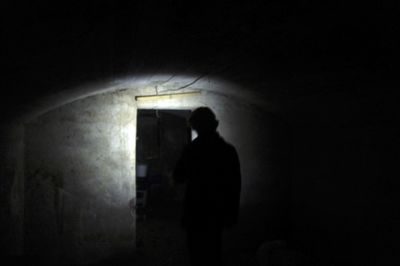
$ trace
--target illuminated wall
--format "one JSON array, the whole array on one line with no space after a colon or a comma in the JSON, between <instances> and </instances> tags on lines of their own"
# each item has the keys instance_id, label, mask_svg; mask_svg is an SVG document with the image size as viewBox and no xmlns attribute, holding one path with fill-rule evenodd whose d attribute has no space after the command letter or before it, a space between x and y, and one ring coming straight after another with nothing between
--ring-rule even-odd
<instances>
[{"instance_id":1,"label":"illuminated wall","mask_svg":"<svg viewBox=\"0 0 400 266\"><path fill-rule=\"evenodd\" d=\"M34 254L45 252L53 256L82 261L93 259L89 254L96 250L96 255L105 256L113 249L123 246L128 247L134 244L133 218L128 207L129 200L134 197L135 185L135 145L136 109L129 97L120 93L109 93L90 97L67 104L41 116L26 125L25 130L25 241L26 252Z\"/></svg>"}]
</instances>

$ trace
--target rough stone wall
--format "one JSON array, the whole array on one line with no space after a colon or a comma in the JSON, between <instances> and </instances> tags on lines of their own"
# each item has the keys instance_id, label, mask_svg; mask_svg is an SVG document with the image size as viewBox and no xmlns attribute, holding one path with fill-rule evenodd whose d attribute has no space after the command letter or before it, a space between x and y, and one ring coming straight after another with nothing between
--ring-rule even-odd
<instances>
[{"instance_id":1,"label":"rough stone wall","mask_svg":"<svg viewBox=\"0 0 400 266\"><path fill-rule=\"evenodd\" d=\"M44 255L50 259L61 258L65 261L69 259L83 261L108 254L113 248L133 246L134 240L134 221L129 208L129 200L135 196L135 155L136 113L135 102L129 94L115 92L90 97L65 105L39 117L26 125L25 152L25 249L27 253Z\"/></svg>"}]
</instances>

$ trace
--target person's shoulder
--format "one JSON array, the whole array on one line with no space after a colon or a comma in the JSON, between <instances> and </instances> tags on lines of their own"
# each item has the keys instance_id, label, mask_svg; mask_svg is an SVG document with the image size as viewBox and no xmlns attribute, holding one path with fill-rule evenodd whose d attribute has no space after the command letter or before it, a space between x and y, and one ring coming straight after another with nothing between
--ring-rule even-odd
<instances>
[{"instance_id":1,"label":"person's shoulder","mask_svg":"<svg viewBox=\"0 0 400 266\"><path fill-rule=\"evenodd\" d=\"M228 149L227 147L228 151L229 149L229 153L233 154L231 155L236 155L237 154L237 150L236 149L232 144L228 143L227 144Z\"/></svg>"},{"instance_id":2,"label":"person's shoulder","mask_svg":"<svg viewBox=\"0 0 400 266\"><path fill-rule=\"evenodd\" d=\"M235 152L236 154L236 149L233 144L232 144L221 137L220 140L221 138L221 142L225 149L230 152Z\"/></svg>"}]
</instances>

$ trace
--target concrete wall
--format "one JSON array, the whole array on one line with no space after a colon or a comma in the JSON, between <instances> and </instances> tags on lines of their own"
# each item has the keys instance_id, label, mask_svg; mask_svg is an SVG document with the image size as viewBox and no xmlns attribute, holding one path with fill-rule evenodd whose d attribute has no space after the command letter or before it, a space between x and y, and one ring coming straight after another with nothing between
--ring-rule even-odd
<instances>
[{"instance_id":1,"label":"concrete wall","mask_svg":"<svg viewBox=\"0 0 400 266\"><path fill-rule=\"evenodd\" d=\"M68 104L45 114L25 125L25 253L43 255L50 259L75 260L83 262L107 255L114 249L134 246L134 220L128 206L129 200L135 196L135 154L136 114L135 101L129 95L116 92L90 97Z\"/></svg>"},{"instance_id":2,"label":"concrete wall","mask_svg":"<svg viewBox=\"0 0 400 266\"><path fill-rule=\"evenodd\" d=\"M23 167L24 163L24 150L23 139L24 131L22 126L15 126L8 124L1 128L0 145L1 154L0 175L0 232L1 238L0 247L3 253L8 254L22 254L23 232L24 206L24 171Z\"/></svg>"}]
</instances>

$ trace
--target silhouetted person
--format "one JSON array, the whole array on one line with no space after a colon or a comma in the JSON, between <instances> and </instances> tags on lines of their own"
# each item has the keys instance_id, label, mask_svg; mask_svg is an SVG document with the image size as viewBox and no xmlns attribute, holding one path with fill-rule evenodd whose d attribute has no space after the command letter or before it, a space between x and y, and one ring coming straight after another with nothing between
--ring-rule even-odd
<instances>
[{"instance_id":1,"label":"silhouetted person","mask_svg":"<svg viewBox=\"0 0 400 266\"><path fill-rule=\"evenodd\" d=\"M239 160L235 148L223 140L216 130L218 123L213 112L208 107L200 107L194 111L189 119L189 125L197 132L198 137L187 145L174 171L174 178L176 183L186 183L186 187L182 223L186 231L191 265L221 265L222 230L227 227L231 227L237 222L240 197L241 177Z\"/></svg>"}]
</instances>

